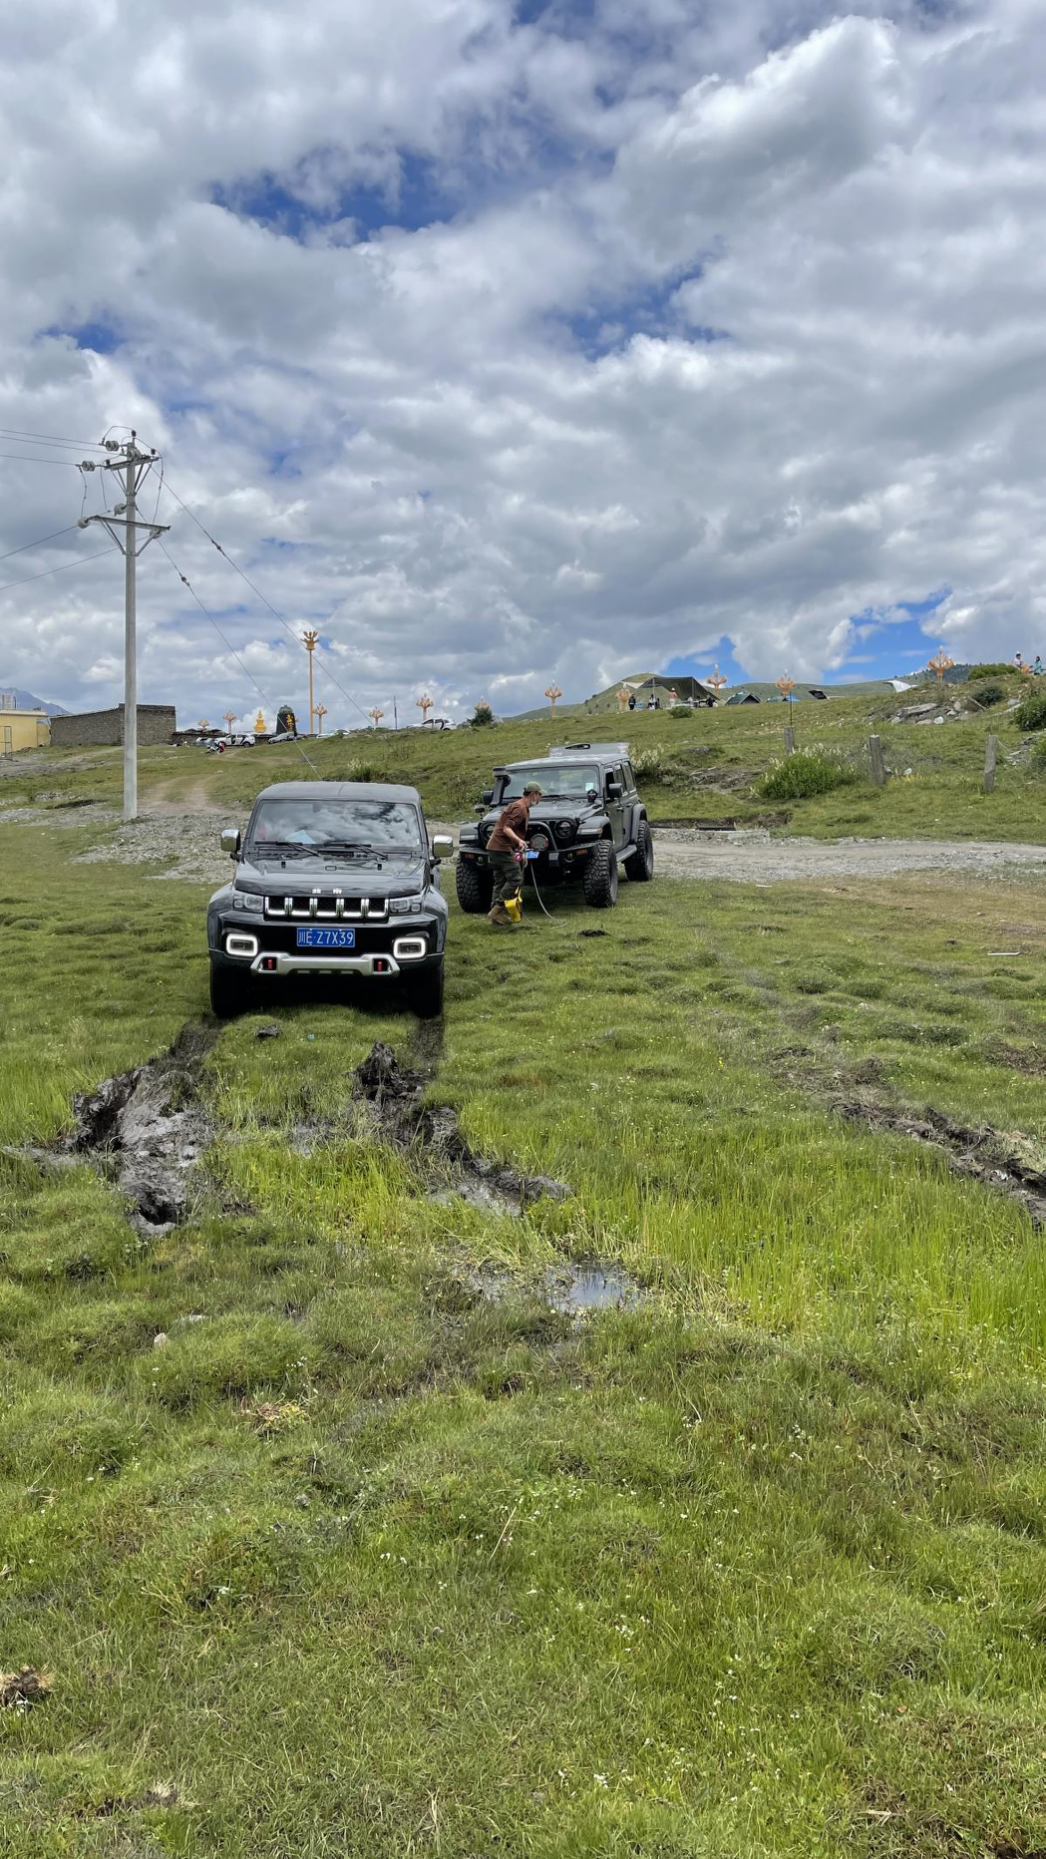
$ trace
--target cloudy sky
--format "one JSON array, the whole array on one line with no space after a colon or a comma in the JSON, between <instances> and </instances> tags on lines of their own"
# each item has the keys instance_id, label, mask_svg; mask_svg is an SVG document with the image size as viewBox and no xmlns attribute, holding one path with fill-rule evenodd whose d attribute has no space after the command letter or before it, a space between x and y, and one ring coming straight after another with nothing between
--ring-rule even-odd
<instances>
[{"instance_id":1,"label":"cloudy sky","mask_svg":"<svg viewBox=\"0 0 1046 1859\"><path fill-rule=\"evenodd\" d=\"M134 25L120 0L39 0L0 21L0 102L6 156L0 186L0 555L0 669L0 680L76 708L116 701L122 674L122 563L96 527L26 548L101 506L102 478L75 467L115 421L162 450L167 490L153 477L146 505L172 528L140 568L141 699L176 702L184 722L304 697L304 653L181 507L187 505L291 627L317 626L327 728L430 689L447 715L464 715L479 696L507 713L535 702L551 678L575 698L644 667L849 678L913 669L942 638L957 659L1044 649L1046 161L1044 0L899 0L838 13L820 0L220 0L154 0ZM240 665L176 577L176 563L241 659Z\"/></svg>"}]
</instances>

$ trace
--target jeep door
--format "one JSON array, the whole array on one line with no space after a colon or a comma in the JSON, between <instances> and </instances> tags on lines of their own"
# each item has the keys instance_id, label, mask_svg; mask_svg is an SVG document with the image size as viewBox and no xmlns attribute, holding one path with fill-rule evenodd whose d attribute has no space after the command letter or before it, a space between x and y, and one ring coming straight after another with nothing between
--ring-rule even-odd
<instances>
[{"instance_id":1,"label":"jeep door","mask_svg":"<svg viewBox=\"0 0 1046 1859\"><path fill-rule=\"evenodd\" d=\"M623 769L618 763L604 770L604 803L610 820L613 844L618 851L629 842L628 828L630 816L626 798L628 786ZM610 792L615 785L618 791L615 795Z\"/></svg>"}]
</instances>

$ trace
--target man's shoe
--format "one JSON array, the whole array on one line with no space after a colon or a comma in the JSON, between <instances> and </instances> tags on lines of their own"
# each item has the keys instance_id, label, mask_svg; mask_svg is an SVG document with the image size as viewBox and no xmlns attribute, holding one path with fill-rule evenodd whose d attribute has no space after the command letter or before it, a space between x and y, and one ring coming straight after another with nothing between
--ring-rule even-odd
<instances>
[{"instance_id":1,"label":"man's shoe","mask_svg":"<svg viewBox=\"0 0 1046 1859\"><path fill-rule=\"evenodd\" d=\"M488 921L495 926L512 926L512 920L501 903L496 903L488 914Z\"/></svg>"}]
</instances>

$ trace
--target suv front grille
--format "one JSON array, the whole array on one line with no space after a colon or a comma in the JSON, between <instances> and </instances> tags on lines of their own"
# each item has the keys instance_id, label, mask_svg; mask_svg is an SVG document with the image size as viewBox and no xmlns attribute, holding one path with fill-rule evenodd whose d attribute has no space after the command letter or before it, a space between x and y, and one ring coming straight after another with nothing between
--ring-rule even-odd
<instances>
[{"instance_id":1,"label":"suv front grille","mask_svg":"<svg viewBox=\"0 0 1046 1859\"><path fill-rule=\"evenodd\" d=\"M339 921L356 922L363 920L388 920L388 898L346 898L340 895L316 896L299 894L282 897L265 897L264 918L270 922L284 920L335 922Z\"/></svg>"}]
</instances>

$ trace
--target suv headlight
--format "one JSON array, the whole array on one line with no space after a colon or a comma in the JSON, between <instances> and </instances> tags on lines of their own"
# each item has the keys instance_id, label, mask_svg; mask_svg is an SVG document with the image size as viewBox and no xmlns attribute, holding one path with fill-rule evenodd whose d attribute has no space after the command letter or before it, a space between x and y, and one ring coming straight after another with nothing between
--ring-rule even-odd
<instances>
[{"instance_id":1,"label":"suv headlight","mask_svg":"<svg viewBox=\"0 0 1046 1859\"><path fill-rule=\"evenodd\" d=\"M415 914L420 913L424 905L425 897L424 893L416 895L390 899L390 911L396 914Z\"/></svg>"},{"instance_id":2,"label":"suv headlight","mask_svg":"<svg viewBox=\"0 0 1046 1859\"><path fill-rule=\"evenodd\" d=\"M565 843L574 837L577 827L577 821L573 819L561 819L553 823L553 830L557 841Z\"/></svg>"},{"instance_id":3,"label":"suv headlight","mask_svg":"<svg viewBox=\"0 0 1046 1859\"><path fill-rule=\"evenodd\" d=\"M260 894L238 890L234 890L233 903L235 908L252 913L262 913L264 906L264 899Z\"/></svg>"}]
</instances>

